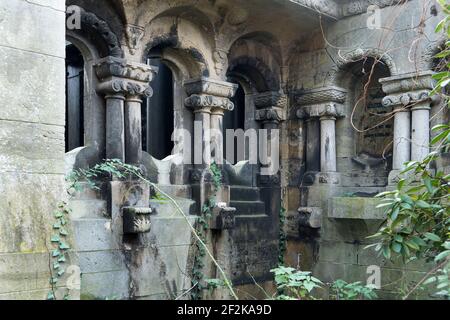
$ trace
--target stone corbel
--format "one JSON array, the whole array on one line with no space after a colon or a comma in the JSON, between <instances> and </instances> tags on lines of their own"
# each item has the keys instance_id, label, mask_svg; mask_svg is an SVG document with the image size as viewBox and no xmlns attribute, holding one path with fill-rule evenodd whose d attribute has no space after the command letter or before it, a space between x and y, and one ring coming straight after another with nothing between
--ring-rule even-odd
<instances>
[{"instance_id":1,"label":"stone corbel","mask_svg":"<svg viewBox=\"0 0 450 320\"><path fill-rule=\"evenodd\" d=\"M131 55L135 55L136 51L139 49L141 41L143 38L145 34L145 28L141 26L131 24L127 24L125 30L125 34L127 42L128 47L131 54Z\"/></svg>"}]
</instances>

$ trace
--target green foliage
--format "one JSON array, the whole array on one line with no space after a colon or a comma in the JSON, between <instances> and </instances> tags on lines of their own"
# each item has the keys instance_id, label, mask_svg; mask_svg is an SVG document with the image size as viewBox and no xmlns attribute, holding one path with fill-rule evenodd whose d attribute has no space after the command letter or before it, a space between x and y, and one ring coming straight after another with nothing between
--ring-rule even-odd
<instances>
[{"instance_id":1,"label":"green foliage","mask_svg":"<svg viewBox=\"0 0 450 320\"><path fill-rule=\"evenodd\" d=\"M436 270L431 270L427 276L432 275L428 280L423 279L413 290L418 288L421 283L430 284L436 282L439 296L449 297L449 286L450 252L449 248L450 236L450 175L444 174L441 170L436 172L430 169L441 153L449 151L450 141L450 125L442 124L431 129L437 133L430 143L434 150L422 161L408 162L402 174L408 176L397 183L397 190L382 193L378 195L384 202L378 207L386 207L387 219L379 231L372 237L379 240L374 245L376 250L382 252L385 258L390 259L394 256L401 255L406 262L422 258L429 260L434 260L437 264ZM438 82L430 95L440 95L446 105L450 107L450 101L447 91L450 80L450 36L450 5L444 0L439 0L446 17L436 26L436 32L442 32L446 34L447 40L442 51L434 57L441 60L437 72L433 77ZM411 292L404 297L406 298Z\"/></svg>"},{"instance_id":2,"label":"green foliage","mask_svg":"<svg viewBox=\"0 0 450 320\"><path fill-rule=\"evenodd\" d=\"M65 266L68 256L68 250L70 250L68 243L69 232L68 225L70 211L67 207L67 203L61 202L58 206L57 210L53 213L54 220L52 224L53 233L50 240L52 247L50 254L50 262L51 276L50 280L51 288L47 296L47 300L57 300L56 290L61 278L65 275ZM70 292L68 288L64 296L64 300L68 300L70 297Z\"/></svg>"},{"instance_id":3,"label":"green foliage","mask_svg":"<svg viewBox=\"0 0 450 320\"><path fill-rule=\"evenodd\" d=\"M293 268L281 266L277 268L270 271L275 274L275 282L279 291L283 293L276 298L279 300L306 300L310 299L315 300L311 293L316 288L321 288L323 284L320 280L312 276L311 272L299 271Z\"/></svg>"},{"instance_id":4,"label":"green foliage","mask_svg":"<svg viewBox=\"0 0 450 320\"><path fill-rule=\"evenodd\" d=\"M212 163L209 169L212 175L213 189L213 193L205 202L202 207L202 213L197 222L196 231L199 237L203 243L206 243L206 238L209 227L208 221L211 217L213 208L216 206L217 200L217 194L220 189L222 182L222 172L220 168L216 163ZM197 254L195 256L192 271L192 281L193 289L191 292L191 298L194 300L201 300L201 295L203 289L212 289L211 285L215 283L214 280L204 280L204 275L203 271L205 263L206 250L199 240L196 243ZM226 282L222 281L222 284L226 285Z\"/></svg>"},{"instance_id":5,"label":"green foliage","mask_svg":"<svg viewBox=\"0 0 450 320\"><path fill-rule=\"evenodd\" d=\"M135 176L141 176L141 169L135 166L123 163L121 160L115 159L108 159L101 163L97 164L93 167L88 169L79 169L73 171L65 178L69 185L68 190L69 195L71 195L82 190L82 182L87 183L89 188L96 190L100 190L98 183L104 179L113 177L114 178L123 180Z\"/></svg>"},{"instance_id":6,"label":"green foliage","mask_svg":"<svg viewBox=\"0 0 450 320\"><path fill-rule=\"evenodd\" d=\"M374 287L369 285L363 286L360 282L348 283L343 280L338 279L334 282L331 287L331 297L337 300L372 300L378 298Z\"/></svg>"},{"instance_id":7,"label":"green foliage","mask_svg":"<svg viewBox=\"0 0 450 320\"><path fill-rule=\"evenodd\" d=\"M284 229L286 221L286 209L282 207L281 206L280 213L280 220L279 241L279 265L283 265L284 263L284 257L286 252L287 246L287 238L286 233Z\"/></svg>"}]
</instances>

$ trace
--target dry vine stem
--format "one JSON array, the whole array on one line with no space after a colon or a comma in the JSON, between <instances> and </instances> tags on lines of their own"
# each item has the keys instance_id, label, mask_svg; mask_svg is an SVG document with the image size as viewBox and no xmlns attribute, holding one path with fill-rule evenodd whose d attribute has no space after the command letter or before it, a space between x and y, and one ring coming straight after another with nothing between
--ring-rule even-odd
<instances>
[{"instance_id":1,"label":"dry vine stem","mask_svg":"<svg viewBox=\"0 0 450 320\"><path fill-rule=\"evenodd\" d=\"M206 244L202 240L197 233L194 226L190 223L188 218L179 205L172 197L163 191L155 184L151 182L140 174L136 172L130 170L126 167L120 164L118 165L129 173L133 174L137 177L151 186L159 193L170 200L175 206L177 210L183 217L189 226L196 238L199 242L204 248L211 260L217 268L224 279L225 284L229 290L231 294L235 300L239 300L238 296L237 296L232 287L231 282L226 275L225 271L224 271L208 248Z\"/></svg>"}]
</instances>

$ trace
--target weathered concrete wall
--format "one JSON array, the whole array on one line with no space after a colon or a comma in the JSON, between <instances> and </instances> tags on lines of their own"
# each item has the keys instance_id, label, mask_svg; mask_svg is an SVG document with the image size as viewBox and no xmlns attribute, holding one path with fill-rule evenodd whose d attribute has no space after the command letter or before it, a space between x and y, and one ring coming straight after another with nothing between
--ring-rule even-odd
<instances>
[{"instance_id":1,"label":"weathered concrete wall","mask_svg":"<svg viewBox=\"0 0 450 320\"><path fill-rule=\"evenodd\" d=\"M52 228L53 214L59 203L65 199L64 163L65 71L65 12L64 1L54 0L35 1L12 0L0 3L0 119L0 299L46 299L50 289L49 248L50 233ZM72 299L79 295L72 291ZM76 264L75 258L67 264ZM60 285L66 285L61 280Z\"/></svg>"}]
</instances>

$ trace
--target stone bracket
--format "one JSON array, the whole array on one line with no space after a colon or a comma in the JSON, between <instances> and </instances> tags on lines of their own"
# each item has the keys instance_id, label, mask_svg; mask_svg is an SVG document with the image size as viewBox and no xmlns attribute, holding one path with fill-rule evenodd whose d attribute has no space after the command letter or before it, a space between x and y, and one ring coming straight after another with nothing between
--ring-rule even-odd
<instances>
[{"instance_id":1,"label":"stone bracket","mask_svg":"<svg viewBox=\"0 0 450 320\"><path fill-rule=\"evenodd\" d=\"M226 203L218 203L216 207L213 209L212 214L209 225L211 230L228 230L234 228L236 223L235 218L236 208L231 207L227 207Z\"/></svg>"},{"instance_id":2,"label":"stone bracket","mask_svg":"<svg viewBox=\"0 0 450 320\"><path fill-rule=\"evenodd\" d=\"M149 207L122 207L123 217L123 230L124 234L134 234L145 233L150 232L151 226L150 215L153 214L153 209Z\"/></svg>"},{"instance_id":3,"label":"stone bracket","mask_svg":"<svg viewBox=\"0 0 450 320\"><path fill-rule=\"evenodd\" d=\"M322 218L323 212L322 208L318 207L300 207L299 209L298 207L299 219L299 225L304 226L312 228L317 229L321 228L322 224Z\"/></svg>"}]
</instances>

